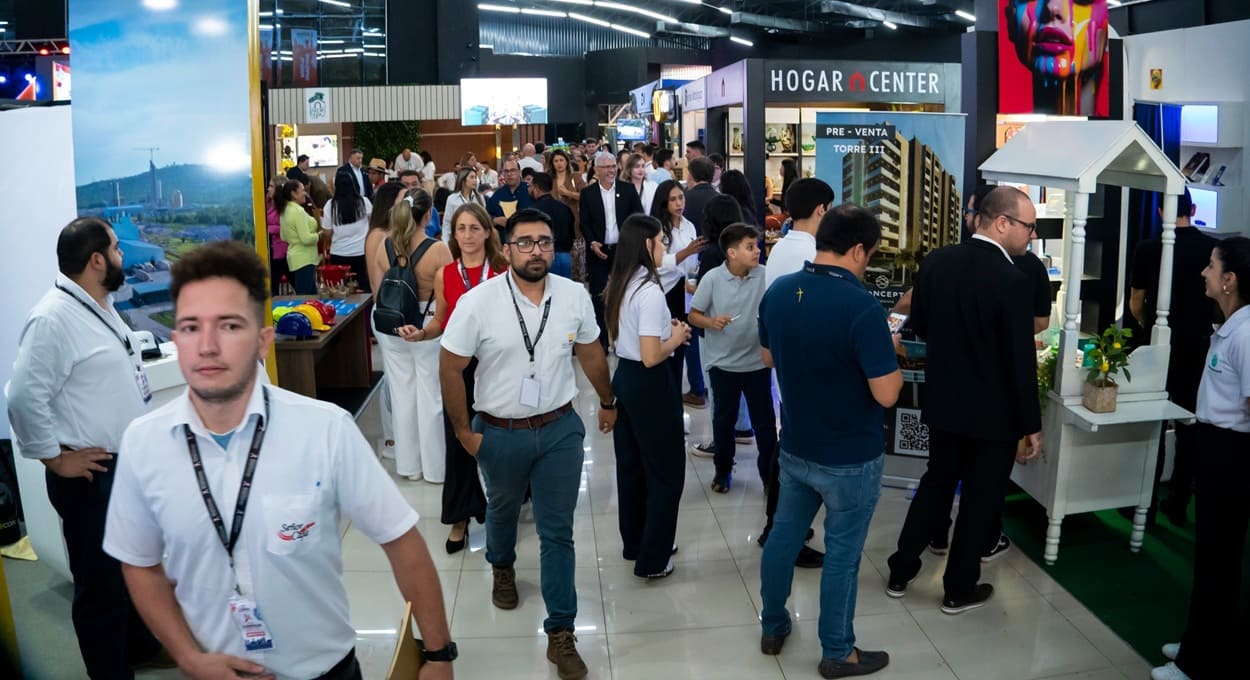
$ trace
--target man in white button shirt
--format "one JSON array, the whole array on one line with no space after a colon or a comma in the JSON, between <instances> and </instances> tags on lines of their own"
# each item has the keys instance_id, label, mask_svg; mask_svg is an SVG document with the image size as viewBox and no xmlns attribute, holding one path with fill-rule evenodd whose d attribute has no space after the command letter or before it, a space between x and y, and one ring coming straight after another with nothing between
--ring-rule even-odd
<instances>
[{"instance_id":1,"label":"man in white button shirt","mask_svg":"<svg viewBox=\"0 0 1250 680\"><path fill-rule=\"evenodd\" d=\"M566 278L548 275L553 260L554 240L550 217L536 209L521 209L506 224L505 252L512 270L475 287L457 303L455 319L443 333L440 369L444 408L456 435L468 453L475 456L485 480L488 501L486 558L494 570L493 604L500 609L514 609L519 603L514 567L518 515L527 487L532 487L533 512L541 547L541 590L548 614L543 626L548 636L547 655L562 680L586 677L587 669L576 649L574 632L577 607L573 522L583 465L585 427L571 405L578 392L570 354L575 354L600 399L599 428L604 433L612 431L617 415L605 356L597 340L598 330L586 288ZM462 373L474 356L478 359L474 403L478 418L470 424Z\"/></svg>"},{"instance_id":2,"label":"man in white button shirt","mask_svg":"<svg viewBox=\"0 0 1250 680\"><path fill-rule=\"evenodd\" d=\"M48 497L61 519L74 585L72 617L86 671L91 678L133 678L132 665L157 655L160 645L143 624L129 601L119 563L100 548L104 537L104 518L114 480L114 457L129 422L146 413L151 396L137 341L112 306L112 294L124 283L123 258L113 229L100 218L80 218L67 225L58 236L57 251L59 271L54 284L32 311L23 328L8 394L8 414L20 454L45 463Z\"/></svg>"},{"instance_id":3,"label":"man in white button shirt","mask_svg":"<svg viewBox=\"0 0 1250 680\"><path fill-rule=\"evenodd\" d=\"M619 225L632 214L645 212L637 192L631 182L617 182L618 168L615 158L610 153L599 153L593 158L596 181L581 189L579 205L580 227L587 244L586 265L590 292L599 328L601 345L606 349L607 343L603 296L619 239Z\"/></svg>"},{"instance_id":4,"label":"man in white button shirt","mask_svg":"<svg viewBox=\"0 0 1250 680\"><path fill-rule=\"evenodd\" d=\"M531 143L526 143L522 148L522 156L518 161L519 166L523 171L526 167L532 169L535 173L543 171L543 163L540 157L536 156L537 151L535 145Z\"/></svg>"},{"instance_id":5,"label":"man in white button shirt","mask_svg":"<svg viewBox=\"0 0 1250 680\"><path fill-rule=\"evenodd\" d=\"M451 678L456 650L450 639L438 576L424 541L416 528L418 516L399 493L347 412L333 406L258 381L258 359L268 354L275 332L263 324L266 268L248 247L229 241L209 244L183 256L173 267L171 288L179 366L189 386L186 394L132 423L122 440L114 492L107 519L104 550L119 560L135 605L186 675L195 678L251 677L350 680L361 678L342 574L342 545L338 529L341 518L384 548L404 599L412 603L427 654L420 679Z\"/></svg>"},{"instance_id":6,"label":"man in white button shirt","mask_svg":"<svg viewBox=\"0 0 1250 680\"><path fill-rule=\"evenodd\" d=\"M410 148L404 148L394 161L393 169L397 174L407 170L411 170L420 172L424 169L425 162L421 157L413 153Z\"/></svg>"}]
</instances>

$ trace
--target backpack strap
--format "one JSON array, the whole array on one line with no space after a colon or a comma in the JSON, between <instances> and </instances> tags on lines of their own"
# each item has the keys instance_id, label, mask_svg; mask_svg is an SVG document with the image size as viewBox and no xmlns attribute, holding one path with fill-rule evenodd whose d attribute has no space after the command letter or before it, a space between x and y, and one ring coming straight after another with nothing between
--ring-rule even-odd
<instances>
[{"instance_id":1,"label":"backpack strap","mask_svg":"<svg viewBox=\"0 0 1250 680\"><path fill-rule=\"evenodd\" d=\"M424 255L439 240L427 237L412 253L408 259L415 275L415 267ZM426 305L427 310L435 303L435 291L432 289ZM418 328L423 328L424 324L424 316L416 324Z\"/></svg>"},{"instance_id":2,"label":"backpack strap","mask_svg":"<svg viewBox=\"0 0 1250 680\"><path fill-rule=\"evenodd\" d=\"M389 266L393 267L397 266L398 257L392 241L388 236L384 242L386 253L388 258Z\"/></svg>"}]
</instances>

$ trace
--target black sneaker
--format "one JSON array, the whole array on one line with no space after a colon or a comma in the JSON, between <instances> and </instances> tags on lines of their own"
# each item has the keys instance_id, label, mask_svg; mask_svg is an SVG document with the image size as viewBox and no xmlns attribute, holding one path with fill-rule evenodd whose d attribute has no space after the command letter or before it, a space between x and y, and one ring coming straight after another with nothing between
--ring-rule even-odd
<instances>
[{"instance_id":1,"label":"black sneaker","mask_svg":"<svg viewBox=\"0 0 1250 680\"><path fill-rule=\"evenodd\" d=\"M670 559L662 571L644 576L639 576L648 580L656 580L668 577L675 571L675 566L671 559Z\"/></svg>"},{"instance_id":2,"label":"black sneaker","mask_svg":"<svg viewBox=\"0 0 1250 680\"><path fill-rule=\"evenodd\" d=\"M818 671L822 678L830 679L847 677L868 675L884 669L889 663L889 655L883 651L865 651L855 648L858 658L858 663L851 663L846 661L828 658L823 658L818 665Z\"/></svg>"},{"instance_id":3,"label":"black sneaker","mask_svg":"<svg viewBox=\"0 0 1250 680\"><path fill-rule=\"evenodd\" d=\"M946 555L949 551L949 541L947 537L933 538L929 543L928 548L931 553L935 555L942 556Z\"/></svg>"},{"instance_id":4,"label":"black sneaker","mask_svg":"<svg viewBox=\"0 0 1250 680\"><path fill-rule=\"evenodd\" d=\"M821 552L814 549L808 546L804 545L801 549L795 560L795 566L799 568L807 568L809 569L822 568L825 555Z\"/></svg>"},{"instance_id":5,"label":"black sneaker","mask_svg":"<svg viewBox=\"0 0 1250 680\"><path fill-rule=\"evenodd\" d=\"M886 595L893 599L899 599L904 597L908 586L915 580L915 576L905 581L902 581L891 575L887 582Z\"/></svg>"},{"instance_id":6,"label":"black sneaker","mask_svg":"<svg viewBox=\"0 0 1250 680\"><path fill-rule=\"evenodd\" d=\"M760 646L762 654L773 656L780 654L790 632L778 635L772 635L762 634L761 639Z\"/></svg>"},{"instance_id":7,"label":"black sneaker","mask_svg":"<svg viewBox=\"0 0 1250 680\"><path fill-rule=\"evenodd\" d=\"M945 597L940 608L942 612L949 615L957 615L984 606L991 597L994 590L993 586L987 583L983 583L976 586L971 596L965 599L957 600Z\"/></svg>"},{"instance_id":8,"label":"black sneaker","mask_svg":"<svg viewBox=\"0 0 1250 680\"><path fill-rule=\"evenodd\" d=\"M696 444L692 447L693 449L692 454L697 457L708 458L714 457L715 451L715 445L713 441L708 441L702 443Z\"/></svg>"},{"instance_id":9,"label":"black sneaker","mask_svg":"<svg viewBox=\"0 0 1250 680\"><path fill-rule=\"evenodd\" d=\"M732 473L726 473L724 474L716 474L710 486L713 491L717 493L728 493L731 487Z\"/></svg>"},{"instance_id":10,"label":"black sneaker","mask_svg":"<svg viewBox=\"0 0 1250 680\"><path fill-rule=\"evenodd\" d=\"M1010 551L1012 545L1010 539L1004 534L1000 534L997 544L987 553L980 558L982 563L989 563L995 560Z\"/></svg>"}]
</instances>

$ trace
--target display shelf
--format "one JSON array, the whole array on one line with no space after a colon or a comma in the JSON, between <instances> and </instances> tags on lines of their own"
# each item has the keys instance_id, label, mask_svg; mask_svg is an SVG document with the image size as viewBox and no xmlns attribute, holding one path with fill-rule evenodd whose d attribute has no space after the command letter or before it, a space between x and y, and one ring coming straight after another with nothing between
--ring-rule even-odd
<instances>
[{"instance_id":1,"label":"display shelf","mask_svg":"<svg viewBox=\"0 0 1250 680\"><path fill-rule=\"evenodd\" d=\"M1203 148L1214 149L1240 149L1240 146L1227 143L1212 143L1202 142L1182 141L1180 146L1185 147Z\"/></svg>"},{"instance_id":2,"label":"display shelf","mask_svg":"<svg viewBox=\"0 0 1250 680\"><path fill-rule=\"evenodd\" d=\"M1107 413L1095 413L1079 404L1063 405L1067 422L1089 432L1096 432L1105 427L1150 422L1160 422L1172 419L1189 425L1196 419L1194 414L1165 399L1155 399L1144 401L1118 401L1115 412Z\"/></svg>"},{"instance_id":3,"label":"display shelf","mask_svg":"<svg viewBox=\"0 0 1250 680\"><path fill-rule=\"evenodd\" d=\"M770 157L798 157L800 154L792 152L767 152L766 150L766 155Z\"/></svg>"}]
</instances>

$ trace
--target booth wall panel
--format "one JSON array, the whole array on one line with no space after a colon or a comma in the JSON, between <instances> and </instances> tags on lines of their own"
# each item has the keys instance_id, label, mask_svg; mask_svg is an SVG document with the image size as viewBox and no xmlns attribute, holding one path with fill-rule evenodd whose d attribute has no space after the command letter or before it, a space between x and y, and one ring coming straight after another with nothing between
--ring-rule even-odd
<instances>
[{"instance_id":1,"label":"booth wall panel","mask_svg":"<svg viewBox=\"0 0 1250 680\"><path fill-rule=\"evenodd\" d=\"M340 87L330 89L331 122L365 122L460 119L458 85L407 85L400 86ZM284 88L270 91L270 119L272 123L305 123L304 88Z\"/></svg>"}]
</instances>

